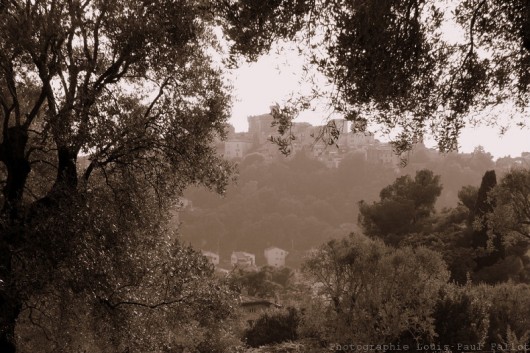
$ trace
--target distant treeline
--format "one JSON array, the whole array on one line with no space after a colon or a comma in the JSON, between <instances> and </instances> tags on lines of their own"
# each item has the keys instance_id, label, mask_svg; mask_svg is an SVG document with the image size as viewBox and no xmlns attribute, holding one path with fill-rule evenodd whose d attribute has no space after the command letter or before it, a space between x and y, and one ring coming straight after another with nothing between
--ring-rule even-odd
<instances>
[{"instance_id":1,"label":"distant treeline","mask_svg":"<svg viewBox=\"0 0 530 353\"><path fill-rule=\"evenodd\" d=\"M370 203L376 200L381 190L400 176L414 173L421 169L430 169L436 175L440 175L441 193L435 205L439 211L447 207L455 207L458 201L458 193L465 185L479 185L484 172L495 167L492 156L479 148L472 154L433 155L431 151L419 148L409 155L405 167L368 163L361 153L351 153L345 157L337 168L328 168L308 153L301 152L288 158L282 157L269 161L257 153L249 155L239 162L239 175L236 183L229 187L224 197L203 189L193 188L186 191L186 197L193 202L193 211L182 212L180 234L198 248L220 252L221 260L227 259L233 250L245 250L256 254L258 265L264 262L263 249L272 245L282 247L290 252L286 263L296 268L301 264L304 251L318 246L331 238L341 237L352 231L359 231L357 223L360 200Z\"/></svg>"}]
</instances>

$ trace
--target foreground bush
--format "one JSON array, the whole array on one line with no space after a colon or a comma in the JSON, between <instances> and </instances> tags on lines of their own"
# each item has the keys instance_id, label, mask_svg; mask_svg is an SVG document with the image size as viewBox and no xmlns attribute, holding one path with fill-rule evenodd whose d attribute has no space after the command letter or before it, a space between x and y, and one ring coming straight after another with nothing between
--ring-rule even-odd
<instances>
[{"instance_id":1,"label":"foreground bush","mask_svg":"<svg viewBox=\"0 0 530 353\"><path fill-rule=\"evenodd\" d=\"M296 308L288 308L286 312L266 313L261 316L244 334L244 338L248 345L252 347L258 347L264 345L296 340L298 338L297 331L300 321L300 317Z\"/></svg>"}]
</instances>

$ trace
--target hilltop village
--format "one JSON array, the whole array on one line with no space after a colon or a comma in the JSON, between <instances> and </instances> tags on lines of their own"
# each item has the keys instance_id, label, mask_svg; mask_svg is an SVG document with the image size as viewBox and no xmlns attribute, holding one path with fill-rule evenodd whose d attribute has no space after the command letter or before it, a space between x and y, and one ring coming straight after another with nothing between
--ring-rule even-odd
<instances>
[{"instance_id":1,"label":"hilltop village","mask_svg":"<svg viewBox=\"0 0 530 353\"><path fill-rule=\"evenodd\" d=\"M306 122L294 122L290 131L294 138L290 146L290 155L294 155L299 152L306 151L315 158L323 162L329 167L337 167L344 155L353 151L361 153L365 160L373 163L390 164L395 164L399 162L399 158L393 153L392 146L387 143L383 143L374 138L372 133L353 133L349 130L347 121L343 119L333 119L326 125L336 130L339 134L334 146L327 145L323 138L317 138L326 133L325 126L314 126ZM229 160L241 159L252 153L259 153L269 160L277 157L280 153L277 145L270 141L271 136L278 136L277 127L272 125L273 117L269 114L248 116L248 132L236 132L232 125L228 125L228 134L225 141L219 141L217 145L220 153Z\"/></svg>"},{"instance_id":2,"label":"hilltop village","mask_svg":"<svg viewBox=\"0 0 530 353\"><path fill-rule=\"evenodd\" d=\"M391 144L377 140L372 133L352 133L347 120L341 119L331 119L326 127L331 127L339 133L338 137L333 145L327 145L324 138L317 138L325 134L326 126L314 126L306 122L292 122L291 134L295 137L290 146L290 155L294 156L299 152L305 151L314 158L322 162L329 167L337 167L345 156L352 153L359 154L366 161L370 163L391 165L397 167L401 161L400 157L395 154ZM217 141L217 149L226 159L233 160L242 159L246 156L253 153L259 153L267 160L272 160L280 155L278 145L270 141L271 137L278 135L277 127L272 125L273 119L272 114L263 114L248 117L248 132L235 132L235 128L229 124L227 138L223 141ZM510 168L530 166L530 152L524 152L518 157L504 157L497 160L495 167L504 170L509 170ZM422 141L418 141L410 152L402 157L407 158L415 154L425 160L435 160L444 156L435 149L426 147ZM480 145L473 153L462 153L452 152L448 154L457 154L461 157L470 159L477 156L477 151L489 155Z\"/></svg>"},{"instance_id":3,"label":"hilltop village","mask_svg":"<svg viewBox=\"0 0 530 353\"><path fill-rule=\"evenodd\" d=\"M248 132L235 132L234 126L228 126L226 140L216 142L217 151L227 159L239 164L240 175L237 181L222 198L204 190L194 190L186 193L175 216L174 223L185 240L201 251L220 271L229 271L235 267L248 269L264 266L297 268L309 250L329 238L360 231L356 223L359 200L373 201L381 189L397 177L423 169L429 169L440 175L444 189L437 202L437 208L452 207L458 202L458 192L464 185L478 185L485 171L494 168L500 175L512 168L530 166L530 153L526 152L518 157L504 157L494 161L492 155L479 146L471 153L456 153L441 154L419 142L406 156L408 166L402 167L390 144L378 141L372 134L351 133L345 120L339 119L329 121L340 133L335 145L328 145L321 139L317 139L324 127L303 123L293 123L291 131L295 138L292 142L290 156L284 157L277 146L269 140L271 136L277 135L276 127L272 126L273 118L269 113L248 117Z\"/></svg>"}]
</instances>

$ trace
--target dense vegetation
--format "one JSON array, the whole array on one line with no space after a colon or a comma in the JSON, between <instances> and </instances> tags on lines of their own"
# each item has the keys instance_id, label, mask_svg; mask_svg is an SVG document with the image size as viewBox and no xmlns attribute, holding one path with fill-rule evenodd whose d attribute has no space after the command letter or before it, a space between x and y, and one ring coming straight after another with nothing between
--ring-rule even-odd
<instances>
[{"instance_id":1,"label":"dense vegetation","mask_svg":"<svg viewBox=\"0 0 530 353\"><path fill-rule=\"evenodd\" d=\"M239 59L253 60L270 50L277 39L298 40L310 61L335 86L330 104L360 131L375 124L397 133L396 148L406 150L428 133L434 137L442 150L454 149L461 128L474 121L473 112L510 104L524 113L529 101L530 7L528 1L458 1L452 14L444 13L446 2L434 0L370 1L306 0L108 0L12 0L0 2L0 352L230 352L240 349L233 289L215 277L212 266L195 251L179 242L166 226L170 207L189 185L203 185L223 194L234 168L217 154L213 142L224 135L231 101L223 70L237 65ZM401 227L398 235L382 225L376 209L390 202L409 204L417 199L393 190L400 185L417 185L423 178L396 179L393 168L365 165L354 156L335 171L302 157L265 164L248 159L242 162L240 185L227 194L238 201L215 215L207 206L223 207L220 201L196 191L191 196L202 210L188 235L207 234L203 246L262 246L270 242L291 249L305 249L325 243L317 252L338 248L345 257L322 256L329 263L305 263L309 286L318 284L314 269L334 264L354 275L327 287L339 291L317 294L300 325L321 322L317 327L307 327L306 334L289 336L315 339L321 344L340 342L339 338L404 340L436 338L515 342L528 342L528 286L511 284L469 287L466 296L446 284L449 275L462 283L469 272L474 280L494 283L526 280L523 253L528 236L528 174L523 170L495 180L492 173L485 177L475 196L473 186L460 190L461 185L478 185L491 160L479 153L464 162L458 156L416 165L432 170L433 190L438 190L436 175L448 193L442 206L455 207L457 193L463 206L435 214L431 202L420 202L421 212L409 214L413 228ZM373 224L369 235L387 240L324 242L352 230L340 224L353 223L359 199L366 200L363 227ZM287 132L298 105L273 110L280 132ZM439 33L446 22L460 26L466 34L461 43L450 43ZM390 287L392 275L414 285L404 288ZM365 331L351 315L367 316L371 331ZM277 329L290 317L276 315ZM388 281L376 283L371 268ZM390 183L391 187L376 200L377 192ZM474 261L464 267L456 264L468 257ZM359 255L359 249L370 250L374 257ZM446 296L427 300L436 290ZM456 315L454 327L442 324ZM444 271L443 259L449 264L449 272ZM377 290L369 297L367 287Z\"/></svg>"},{"instance_id":2,"label":"dense vegetation","mask_svg":"<svg viewBox=\"0 0 530 353\"><path fill-rule=\"evenodd\" d=\"M530 259L526 254L529 247L527 225L530 169L515 168L498 177L493 169L485 172L475 185L460 186L454 207L435 208L438 197L443 194L443 177L427 169L419 169L412 175L395 176L395 171L379 165L369 165L354 156L346 158L341 168L329 169L302 154L290 160L266 162L252 155L252 164L247 161L241 162L241 178L257 178L252 181L253 189L245 208L238 209L237 213L253 218L248 208L260 202L255 196L260 184L266 181L280 188L282 183L273 184L275 180L298 180L278 193L271 187L264 188L274 201L277 195L296 197L307 196L306 192L323 192L321 196L331 204L345 195L344 189L331 187L340 177L346 166L357 167L349 171L354 178L362 174L362 168L380 168L378 176L383 180L385 171L395 180L380 189L379 198L372 201L360 201L358 210L360 231L365 235L353 234L345 238L338 226L334 233L321 234L306 249L311 248L302 264L303 277L295 276L288 269L278 270L267 267L257 270L240 270L230 273L231 287L238 292L264 298L282 298L284 303L298 308L266 313L243 332L250 346L268 344L264 351L298 350L314 352L351 344L386 344L388 348L374 347L375 351L400 351L389 347L410 347L411 351L435 347L450 347L454 351L519 348L530 343L528 302L530 298ZM232 199L218 199L214 207L191 212L228 212ZM282 241L270 235L278 225L277 221L259 236L269 241ZM306 199L297 203L300 217L310 208ZM207 194L194 191L191 195L199 196L199 202L214 202ZM236 200L241 203L248 188L242 188ZM276 179L277 170L295 175ZM351 214L335 209L336 214L346 218ZM262 208L258 216L266 219L267 208ZM373 177L371 184L366 179L362 185L377 185ZM324 175L330 183L318 183ZM351 187L350 197L360 190ZM414 169L414 162L401 172ZM277 204L282 205L286 200L277 199ZM296 340L296 344L278 343ZM492 166L490 159L483 167ZM313 178L313 184L304 184Z\"/></svg>"},{"instance_id":3,"label":"dense vegetation","mask_svg":"<svg viewBox=\"0 0 530 353\"><path fill-rule=\"evenodd\" d=\"M361 205L361 225L367 236L353 234L326 242L311 252L302 267L303 279L288 287L276 287L275 292L294 299L301 314L299 322L288 318L292 311L270 317L266 314L246 332L262 329L255 338L271 344L277 342L274 332L280 327L296 330L300 351L352 350L350 344L373 345L370 350L381 352L436 350L457 352L499 350L524 351L530 344L529 316L530 290L530 260L526 253L529 247L526 223L530 190L526 182L530 176L529 169L514 169L501 178L497 185L495 171L486 171L479 187L465 186L459 194L460 201L457 207L436 214L432 206L440 191L439 177L427 170L419 170L414 178L403 175L381 190L379 201ZM274 277L262 271L239 274L233 278L252 288L263 288ZM380 225L405 216L407 228L386 229ZM406 204L421 200L412 213L405 206L390 208L381 206L389 202ZM255 280L242 282L242 277ZM299 293L292 297L292 291Z\"/></svg>"},{"instance_id":4,"label":"dense vegetation","mask_svg":"<svg viewBox=\"0 0 530 353\"><path fill-rule=\"evenodd\" d=\"M330 238L336 238L357 230L358 201L369 202L375 201L380 190L401 174L405 178L416 170L428 168L440 175L439 180L442 190L439 199L436 194L430 204L440 211L445 207L456 207L459 190L466 185L479 185L483 172L495 166L490 155L479 148L469 156L459 154L428 156L426 150L421 149L411 155L406 168L399 170L396 166L369 163L363 159L362 154L352 153L344 158L338 168L328 168L307 153L300 153L288 159L282 157L268 162L259 154L250 154L239 163L239 176L236 184L230 186L223 197L201 189L191 189L185 194L193 203L193 210L188 209L181 213L182 226L180 233L185 241L191 241L195 247L215 251L219 249L222 258L227 259L232 251L245 250L256 253L259 263L263 263L263 250L269 246L278 246L291 252L288 258L290 266L298 267L301 263L300 253L318 245ZM400 213L395 216L401 218Z\"/></svg>"},{"instance_id":5,"label":"dense vegetation","mask_svg":"<svg viewBox=\"0 0 530 353\"><path fill-rule=\"evenodd\" d=\"M528 309L527 303L530 299L530 287L526 284L505 283L496 285L474 284L459 286L448 282L449 275L440 254L422 247L414 248L408 247L392 248L379 241L355 236L325 243L313 254L305 265L304 270L314 283L320 283L319 296L314 297L302 320L300 332L303 336L315 339L325 346L357 344L380 345L408 346L408 351L417 351L419 346L450 347L441 349L461 352L466 351L498 349L506 343L515 351L523 351L525 344L530 344ZM381 346L374 351L386 351ZM388 352L401 350L386 348Z\"/></svg>"},{"instance_id":6,"label":"dense vegetation","mask_svg":"<svg viewBox=\"0 0 530 353\"><path fill-rule=\"evenodd\" d=\"M293 286L276 290L284 295L294 290L298 293L293 307L266 312L243 332L250 346L268 345L252 352L319 352L352 350L351 345L372 346L369 350L378 352L423 351L453 351L457 352L503 350L522 352L530 343L529 318L530 286L525 283L508 282L491 284L469 282L462 286L449 280L450 274L440 253L423 247L402 246L398 248L386 245L382 241L352 234L350 236L329 241L314 250L303 265L303 277ZM266 280L246 283L259 289Z\"/></svg>"}]
</instances>

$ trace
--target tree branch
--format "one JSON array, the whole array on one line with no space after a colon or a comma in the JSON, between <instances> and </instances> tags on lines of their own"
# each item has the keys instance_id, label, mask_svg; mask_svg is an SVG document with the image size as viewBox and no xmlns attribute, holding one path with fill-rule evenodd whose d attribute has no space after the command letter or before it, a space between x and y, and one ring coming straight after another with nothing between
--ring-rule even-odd
<instances>
[{"instance_id":1,"label":"tree branch","mask_svg":"<svg viewBox=\"0 0 530 353\"><path fill-rule=\"evenodd\" d=\"M160 98L163 95L164 89L168 84L170 79L168 76L161 85L159 91L157 95L153 100L146 111L144 115L144 118L147 118L150 114L156 103Z\"/></svg>"},{"instance_id":2,"label":"tree branch","mask_svg":"<svg viewBox=\"0 0 530 353\"><path fill-rule=\"evenodd\" d=\"M104 304L109 308L114 309L120 306L137 306L151 309L155 309L160 307L172 305L178 303L184 302L188 297L180 297L180 298L167 301L163 301L156 303L152 304L129 300L114 302L109 301L111 300L100 298L100 302Z\"/></svg>"},{"instance_id":3,"label":"tree branch","mask_svg":"<svg viewBox=\"0 0 530 353\"><path fill-rule=\"evenodd\" d=\"M24 126L27 130L37 115L41 108L46 98L46 91L43 86L40 94L31 111L27 116L26 121L24 122Z\"/></svg>"}]
</instances>

